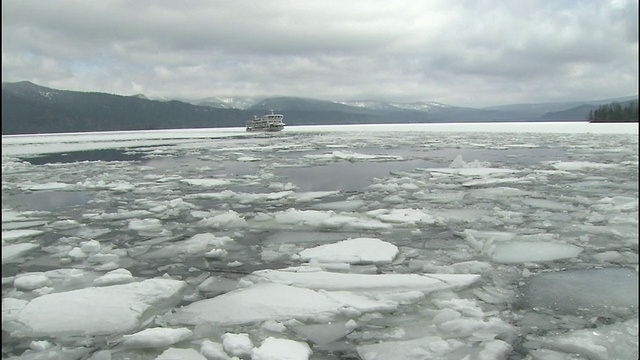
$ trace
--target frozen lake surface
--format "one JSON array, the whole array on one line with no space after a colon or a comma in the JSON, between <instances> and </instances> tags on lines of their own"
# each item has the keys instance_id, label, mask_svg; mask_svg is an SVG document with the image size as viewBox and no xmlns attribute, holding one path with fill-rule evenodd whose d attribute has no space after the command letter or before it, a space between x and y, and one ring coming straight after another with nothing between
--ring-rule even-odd
<instances>
[{"instance_id":1,"label":"frozen lake surface","mask_svg":"<svg viewBox=\"0 0 640 360\"><path fill-rule=\"evenodd\" d=\"M2 358L39 359L424 359L638 359L638 124L535 123L501 124L434 124L289 127L277 134L250 134L239 128L6 136L2 137Z\"/></svg>"}]
</instances>

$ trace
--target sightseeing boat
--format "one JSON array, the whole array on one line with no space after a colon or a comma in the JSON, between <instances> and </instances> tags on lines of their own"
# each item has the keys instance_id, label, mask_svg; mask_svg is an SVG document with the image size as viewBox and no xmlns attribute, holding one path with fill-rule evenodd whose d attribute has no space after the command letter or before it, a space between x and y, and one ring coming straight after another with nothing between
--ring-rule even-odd
<instances>
[{"instance_id":1,"label":"sightseeing boat","mask_svg":"<svg viewBox=\"0 0 640 360\"><path fill-rule=\"evenodd\" d=\"M271 114L267 114L259 117L254 115L254 119L247 122L246 125L246 131L254 131L275 132L282 131L285 125L283 121L283 114L275 114L272 109Z\"/></svg>"}]
</instances>

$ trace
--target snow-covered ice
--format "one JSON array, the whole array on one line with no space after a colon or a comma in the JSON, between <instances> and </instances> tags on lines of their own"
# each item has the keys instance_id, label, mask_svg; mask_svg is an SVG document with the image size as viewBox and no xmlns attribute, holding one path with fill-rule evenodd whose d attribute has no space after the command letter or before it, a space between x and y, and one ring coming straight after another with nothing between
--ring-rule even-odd
<instances>
[{"instance_id":1,"label":"snow-covered ice","mask_svg":"<svg viewBox=\"0 0 640 360\"><path fill-rule=\"evenodd\" d=\"M512 263L543 262L561 259L574 258L580 254L584 249L573 245L563 243L511 241L496 244L496 247L493 253L493 260L500 263Z\"/></svg>"},{"instance_id":2,"label":"snow-covered ice","mask_svg":"<svg viewBox=\"0 0 640 360\"><path fill-rule=\"evenodd\" d=\"M274 282L301 287L322 290L344 291L372 293L391 293L414 291L429 292L453 288L462 288L479 280L480 276L472 274L359 274L324 271L316 269L308 269L304 267L298 267L279 270L261 270L253 273L248 277L258 281L265 279Z\"/></svg>"},{"instance_id":3,"label":"snow-covered ice","mask_svg":"<svg viewBox=\"0 0 640 360\"><path fill-rule=\"evenodd\" d=\"M264 340L260 346L252 350L251 357L254 360L307 360L312 352L307 343L305 342L286 339L280 339L272 337L269 337Z\"/></svg>"},{"instance_id":4,"label":"snow-covered ice","mask_svg":"<svg viewBox=\"0 0 640 360\"><path fill-rule=\"evenodd\" d=\"M2 246L2 263L8 262L17 258L19 258L29 252L40 247L38 244L28 243L20 243L18 244L13 244Z\"/></svg>"},{"instance_id":5,"label":"snow-covered ice","mask_svg":"<svg viewBox=\"0 0 640 360\"><path fill-rule=\"evenodd\" d=\"M160 279L149 279L141 282L122 285L115 285L96 288L90 287L71 291L48 294L37 297L25 303L24 307L10 316L3 316L2 323L3 329L18 337L106 335L124 333L137 329L157 307L159 312L166 306L175 305L176 298L186 285L183 281Z\"/></svg>"},{"instance_id":6,"label":"snow-covered ice","mask_svg":"<svg viewBox=\"0 0 640 360\"><path fill-rule=\"evenodd\" d=\"M325 244L317 247L305 249L299 253L301 259L305 261L316 260L320 262L343 262L351 264L364 264L368 263L381 264L387 264L391 263L399 251L396 245L374 238L357 238L353 239L349 239L337 242L333 244Z\"/></svg>"},{"instance_id":7,"label":"snow-covered ice","mask_svg":"<svg viewBox=\"0 0 640 360\"><path fill-rule=\"evenodd\" d=\"M307 320L318 318L328 318L339 313L343 305L324 294L308 289L272 283L261 283L246 288L242 288L208 299L197 301L177 310L176 314L169 314L167 320L171 323L193 325L203 324L234 325L249 324L269 320L284 320L297 318Z\"/></svg>"},{"instance_id":8,"label":"snow-covered ice","mask_svg":"<svg viewBox=\"0 0 640 360\"><path fill-rule=\"evenodd\" d=\"M539 123L497 124L418 124L319 126L290 126L279 134L248 134L241 128L3 136L2 285L3 359L264 359L565 359L638 359L638 124ZM102 161L81 160L88 153L105 156ZM74 162L60 154L75 152Z\"/></svg>"},{"instance_id":9,"label":"snow-covered ice","mask_svg":"<svg viewBox=\"0 0 640 360\"><path fill-rule=\"evenodd\" d=\"M122 336L122 346L129 348L143 348L162 347L169 346L189 338L193 333L190 329L184 328L165 328L156 327L152 328L148 328L133 334Z\"/></svg>"}]
</instances>

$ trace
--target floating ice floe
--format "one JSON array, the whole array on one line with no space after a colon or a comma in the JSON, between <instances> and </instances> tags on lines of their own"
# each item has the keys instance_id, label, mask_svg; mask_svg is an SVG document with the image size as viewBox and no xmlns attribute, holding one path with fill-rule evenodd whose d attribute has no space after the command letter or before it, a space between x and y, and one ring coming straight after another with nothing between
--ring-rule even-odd
<instances>
[{"instance_id":1,"label":"floating ice floe","mask_svg":"<svg viewBox=\"0 0 640 360\"><path fill-rule=\"evenodd\" d=\"M226 251L222 248L235 241L227 236L216 236L211 233L200 233L193 236L186 240L171 243L171 244L159 249L150 251L140 256L141 259L146 259L169 258L182 255L190 256L201 255L214 258L222 258L226 256Z\"/></svg>"},{"instance_id":2,"label":"floating ice floe","mask_svg":"<svg viewBox=\"0 0 640 360\"><path fill-rule=\"evenodd\" d=\"M455 203L461 201L466 194L465 192L459 191L455 192L451 191L445 191L431 192L419 191L412 194L412 198L427 201L434 204L442 204Z\"/></svg>"},{"instance_id":3,"label":"floating ice floe","mask_svg":"<svg viewBox=\"0 0 640 360\"><path fill-rule=\"evenodd\" d=\"M136 218L144 217L153 215L153 213L149 211L145 210L127 210L119 209L115 212L109 213L86 213L81 216L87 220L104 220L109 221L129 219Z\"/></svg>"},{"instance_id":4,"label":"floating ice floe","mask_svg":"<svg viewBox=\"0 0 640 360\"><path fill-rule=\"evenodd\" d=\"M520 189L512 187L504 186L496 186L490 188L470 189L464 192L471 195L476 198L483 199L498 200L503 199L506 197L513 197L529 195L530 192Z\"/></svg>"},{"instance_id":5,"label":"floating ice floe","mask_svg":"<svg viewBox=\"0 0 640 360\"><path fill-rule=\"evenodd\" d=\"M112 191L117 193L122 192L128 192L136 189L135 185L128 182L123 181L119 181L107 182L101 180L97 181L87 180L89 181L80 182L76 184L79 187L92 190L107 190Z\"/></svg>"},{"instance_id":6,"label":"floating ice floe","mask_svg":"<svg viewBox=\"0 0 640 360\"><path fill-rule=\"evenodd\" d=\"M420 224L433 224L437 221L432 216L427 213L425 209L381 209L369 211L367 214L383 221L397 224L401 223L413 225Z\"/></svg>"},{"instance_id":7,"label":"floating ice floe","mask_svg":"<svg viewBox=\"0 0 640 360\"><path fill-rule=\"evenodd\" d=\"M244 333L224 333L221 337L223 348L225 352L232 356L236 356L242 358L246 358L251 356L254 347L252 342L248 334Z\"/></svg>"},{"instance_id":8,"label":"floating ice floe","mask_svg":"<svg viewBox=\"0 0 640 360\"><path fill-rule=\"evenodd\" d=\"M313 209L324 210L347 211L356 211L365 205L365 202L362 200L346 200L348 201L325 202L326 203L317 204L312 206Z\"/></svg>"},{"instance_id":9,"label":"floating ice floe","mask_svg":"<svg viewBox=\"0 0 640 360\"><path fill-rule=\"evenodd\" d=\"M573 258L577 257L584 249L580 247L564 243L521 241L508 241L504 242L496 243L492 258L495 262L502 263L515 263L538 262L553 261L553 260Z\"/></svg>"},{"instance_id":10,"label":"floating ice floe","mask_svg":"<svg viewBox=\"0 0 640 360\"><path fill-rule=\"evenodd\" d=\"M258 202L282 200L291 196L295 193L291 190L268 193L255 193L247 194L237 193L230 190L226 190L218 193L203 193L187 195L186 198L205 199L211 199L229 201L236 201L241 204L249 204Z\"/></svg>"},{"instance_id":11,"label":"floating ice floe","mask_svg":"<svg viewBox=\"0 0 640 360\"><path fill-rule=\"evenodd\" d=\"M251 356L251 360L307 360L311 356L312 352L309 346L306 342L297 341L286 339L281 339L272 337L268 337L262 342L260 346L252 349Z\"/></svg>"},{"instance_id":12,"label":"floating ice floe","mask_svg":"<svg viewBox=\"0 0 640 360\"><path fill-rule=\"evenodd\" d=\"M302 266L304 267L294 267L281 270L260 270L251 274L248 278L258 280L265 279L273 282L317 290L363 292L370 294L381 294L397 292L419 291L423 293L452 289L460 289L468 286L479 280L480 275L472 274L362 274L330 272Z\"/></svg>"},{"instance_id":13,"label":"floating ice floe","mask_svg":"<svg viewBox=\"0 0 640 360\"><path fill-rule=\"evenodd\" d=\"M456 354L464 354L463 359L469 359L473 358L486 360L503 359L511 352L512 347L506 342L499 340L491 340L480 342L470 346L464 341L459 340L455 338L444 338L437 336L429 336L416 339L399 341L387 341L374 344L359 345L356 350L363 360L401 359L406 360L443 359L448 359L447 355L454 359L458 357Z\"/></svg>"},{"instance_id":14,"label":"floating ice floe","mask_svg":"<svg viewBox=\"0 0 640 360\"><path fill-rule=\"evenodd\" d=\"M469 177L482 177L490 175L506 174L510 174L518 171L517 170L497 168L432 168L426 170L430 172L446 174L466 176Z\"/></svg>"},{"instance_id":15,"label":"floating ice floe","mask_svg":"<svg viewBox=\"0 0 640 360\"><path fill-rule=\"evenodd\" d=\"M41 247L37 244L27 243L21 243L19 244L13 244L2 246L2 262L3 264L19 258L24 255L35 249Z\"/></svg>"},{"instance_id":16,"label":"floating ice floe","mask_svg":"<svg viewBox=\"0 0 640 360\"><path fill-rule=\"evenodd\" d=\"M93 281L94 285L99 286L107 286L111 285L131 283L135 280L130 271L126 269L117 269L110 271L98 278Z\"/></svg>"},{"instance_id":17,"label":"floating ice floe","mask_svg":"<svg viewBox=\"0 0 640 360\"><path fill-rule=\"evenodd\" d=\"M133 334L123 336L120 343L124 348L141 348L166 347L184 340L192 336L193 332L189 329L185 328L167 328L156 327L152 328L148 328Z\"/></svg>"},{"instance_id":18,"label":"floating ice floe","mask_svg":"<svg viewBox=\"0 0 640 360\"><path fill-rule=\"evenodd\" d=\"M343 240L349 238L353 238L357 237L358 233L352 232L333 232L311 231L279 231L268 234L264 240L264 244L283 244L298 243L302 244L313 243L331 243Z\"/></svg>"},{"instance_id":19,"label":"floating ice floe","mask_svg":"<svg viewBox=\"0 0 640 360\"><path fill-rule=\"evenodd\" d=\"M360 216L354 213L339 213L329 210L325 211L311 210L299 210L291 208L287 210L275 212L268 214L262 214L258 217L253 218L250 225L261 227L267 227L276 225L279 227L286 226L295 229L320 229L375 230L390 229L392 226L376 219Z\"/></svg>"},{"instance_id":20,"label":"floating ice floe","mask_svg":"<svg viewBox=\"0 0 640 360\"><path fill-rule=\"evenodd\" d=\"M65 230L75 228L82 226L82 224L77 221L70 219L67 219L63 220L55 221L47 225L47 227L49 227L60 230Z\"/></svg>"},{"instance_id":21,"label":"floating ice floe","mask_svg":"<svg viewBox=\"0 0 640 360\"><path fill-rule=\"evenodd\" d=\"M352 264L366 264L370 263L379 264L390 264L399 252L399 249L393 244L374 238L356 238L354 239L349 239L330 244L321 245L317 247L306 249L299 253L301 260L305 261L309 261L314 259L320 262L342 262Z\"/></svg>"},{"instance_id":22,"label":"floating ice floe","mask_svg":"<svg viewBox=\"0 0 640 360\"><path fill-rule=\"evenodd\" d=\"M280 201L285 200L299 202L307 202L319 199L340 193L337 191L325 191L303 192L295 192L291 190L284 190L275 192L263 193L240 193L229 190L225 190L217 193L199 193L186 195L185 198L190 199L213 199L222 201L235 202L242 204L247 204L258 203L266 201Z\"/></svg>"},{"instance_id":23,"label":"floating ice floe","mask_svg":"<svg viewBox=\"0 0 640 360\"><path fill-rule=\"evenodd\" d=\"M310 358L411 359L439 358L448 359L616 359L637 358L637 240L637 135L493 134L434 135L430 124L429 132L372 134L362 130L315 136L320 128L294 129L285 137L244 136L244 127L236 131L233 139L191 141L193 130L144 148L121 150L142 155L142 163L103 161L39 166L3 157L3 191L3 287L3 333L8 337L2 354L11 358L105 360L119 358L203 360ZM86 190L90 201L49 212L17 211L47 196L45 192L23 198L19 191L26 190ZM500 162L464 162L460 156L444 169L429 168L456 149ZM344 191L299 191L338 188L304 182L318 175L344 178ZM166 291L139 281L166 273L180 279ZM124 133L134 141L98 143L112 147L139 145L148 132ZM59 139L84 137L83 149L92 149L102 135L52 135ZM348 149L409 154L416 159L354 153ZM28 144L51 135L2 138L4 141ZM145 160L163 156L179 165L151 166ZM368 239L360 248L345 246L343 240ZM593 129L597 124L565 124L566 129ZM35 230L44 232L23 237L12 230ZM72 143L62 142L57 151L68 151ZM151 136L173 136L164 130ZM232 175L234 165L245 175ZM42 152L30 146L19 151ZM546 129L558 124L535 125ZM264 269L247 275L247 269ZM510 127L500 123L500 132Z\"/></svg>"},{"instance_id":24,"label":"floating ice floe","mask_svg":"<svg viewBox=\"0 0 640 360\"><path fill-rule=\"evenodd\" d=\"M18 240L23 239L34 237L40 235L45 232L40 230L22 229L14 230L2 231L2 243L9 242L13 242Z\"/></svg>"},{"instance_id":25,"label":"floating ice floe","mask_svg":"<svg viewBox=\"0 0 640 360\"><path fill-rule=\"evenodd\" d=\"M132 230L139 231L162 231L162 221L158 219L154 218L148 218L146 219L134 219L129 221L128 228Z\"/></svg>"},{"instance_id":26,"label":"floating ice floe","mask_svg":"<svg viewBox=\"0 0 640 360\"><path fill-rule=\"evenodd\" d=\"M101 287L92 287L69 291L42 295L22 304L20 308L14 306L10 314L5 314L4 302L8 300L3 298L3 307L2 328L13 336L22 337L53 336L51 337L71 336L110 335L130 332L137 329L147 318L153 315L149 310L160 311L174 305L179 300L177 297L187 285L182 281L163 279L149 279L141 282Z\"/></svg>"},{"instance_id":27,"label":"floating ice floe","mask_svg":"<svg viewBox=\"0 0 640 360\"><path fill-rule=\"evenodd\" d=\"M533 308L552 310L570 314L582 315L586 317L597 317L614 318L618 315L637 314L638 304L638 272L628 268L596 268L590 269L550 272L538 274L530 277L523 289L523 301Z\"/></svg>"},{"instance_id":28,"label":"floating ice floe","mask_svg":"<svg viewBox=\"0 0 640 360\"><path fill-rule=\"evenodd\" d=\"M578 170L599 168L600 169L616 167L616 164L611 164L599 163L584 161L552 161L550 162L546 162L550 165L559 170L573 171Z\"/></svg>"},{"instance_id":29,"label":"floating ice floe","mask_svg":"<svg viewBox=\"0 0 640 360\"><path fill-rule=\"evenodd\" d=\"M283 329L286 331L287 327L291 329L296 333L311 342L318 345L324 345L329 344L342 338L354 331L358 326L356 322L352 319L347 321L335 321L327 323L313 324L305 324L301 322L287 321L288 326Z\"/></svg>"},{"instance_id":30,"label":"floating ice floe","mask_svg":"<svg viewBox=\"0 0 640 360\"><path fill-rule=\"evenodd\" d=\"M511 169L496 168L486 167L487 163L481 163L477 160L473 162L468 163L463 160L461 155L458 155L450 164L448 168L436 168L424 169L427 171L433 173L467 176L468 177L484 177L494 175L510 174L519 171Z\"/></svg>"},{"instance_id":31,"label":"floating ice floe","mask_svg":"<svg viewBox=\"0 0 640 360\"><path fill-rule=\"evenodd\" d=\"M375 154L377 155L364 154L352 152L342 151L334 151L328 154L314 155L305 155L305 158L317 160L336 160L359 161L386 161L395 160L400 161L404 159L399 156L387 155Z\"/></svg>"},{"instance_id":32,"label":"floating ice floe","mask_svg":"<svg viewBox=\"0 0 640 360\"><path fill-rule=\"evenodd\" d=\"M4 223L15 222L19 222L30 221L38 218L38 216L42 214L42 212L30 211L22 212L4 209L2 211L1 220L3 224L3 230L4 228Z\"/></svg>"},{"instance_id":33,"label":"floating ice floe","mask_svg":"<svg viewBox=\"0 0 640 360\"><path fill-rule=\"evenodd\" d=\"M527 178L509 177L505 177L503 178L485 178L463 182L461 185L465 187L477 187L491 185L507 184L520 183L533 183L534 179Z\"/></svg>"},{"instance_id":34,"label":"floating ice floe","mask_svg":"<svg viewBox=\"0 0 640 360\"><path fill-rule=\"evenodd\" d=\"M209 340L203 340L200 346L200 352L206 359L211 360L232 360L224 350L223 345L220 343Z\"/></svg>"},{"instance_id":35,"label":"floating ice floe","mask_svg":"<svg viewBox=\"0 0 640 360\"><path fill-rule=\"evenodd\" d=\"M246 162L253 162L260 161L261 159L256 157L248 156L241 156L236 159L237 161Z\"/></svg>"},{"instance_id":36,"label":"floating ice floe","mask_svg":"<svg viewBox=\"0 0 640 360\"><path fill-rule=\"evenodd\" d=\"M561 334L556 334L545 336L528 336L524 344L534 358L545 359L569 359L568 354L575 358L595 359L599 360L618 359L637 359L639 355L638 344L638 317L621 323L600 326L596 328L574 330Z\"/></svg>"},{"instance_id":37,"label":"floating ice floe","mask_svg":"<svg viewBox=\"0 0 640 360\"><path fill-rule=\"evenodd\" d=\"M228 186L234 183L230 180L222 179L182 179L180 181L190 185L207 188L220 187Z\"/></svg>"},{"instance_id":38,"label":"floating ice floe","mask_svg":"<svg viewBox=\"0 0 640 360\"><path fill-rule=\"evenodd\" d=\"M27 273L19 274L15 277L14 282L14 288L21 290L33 290L42 287L51 283L48 277L44 273L41 272L37 273Z\"/></svg>"},{"instance_id":39,"label":"floating ice floe","mask_svg":"<svg viewBox=\"0 0 640 360\"><path fill-rule=\"evenodd\" d=\"M162 352L159 356L154 359L157 360L209 360L195 349L185 348L177 348L171 347Z\"/></svg>"},{"instance_id":40,"label":"floating ice floe","mask_svg":"<svg viewBox=\"0 0 640 360\"><path fill-rule=\"evenodd\" d=\"M328 297L313 290L266 282L239 289L208 299L197 301L181 308L177 309L175 314L169 314L165 316L170 323L193 325L201 324L224 325L233 325L250 324L268 320L284 320L293 318L306 320L325 319L339 313L343 305Z\"/></svg>"},{"instance_id":41,"label":"floating ice floe","mask_svg":"<svg viewBox=\"0 0 640 360\"><path fill-rule=\"evenodd\" d=\"M247 226L247 223L243 216L232 210L228 210L230 211L220 213L210 217L207 217L197 222L196 225L200 227L215 228L219 229L240 228Z\"/></svg>"},{"instance_id":42,"label":"floating ice floe","mask_svg":"<svg viewBox=\"0 0 640 360\"><path fill-rule=\"evenodd\" d=\"M523 204L534 208L538 208L547 210L564 211L569 211L574 209L574 207L565 203L557 201L546 199L538 199L530 198L528 199L523 199L522 202Z\"/></svg>"},{"instance_id":43,"label":"floating ice floe","mask_svg":"<svg viewBox=\"0 0 640 360\"><path fill-rule=\"evenodd\" d=\"M465 229L465 230L456 235L462 236L468 238L472 238L480 240L503 241L513 240L516 236L516 234L511 232L489 231L481 231L470 229Z\"/></svg>"},{"instance_id":44,"label":"floating ice floe","mask_svg":"<svg viewBox=\"0 0 640 360\"><path fill-rule=\"evenodd\" d=\"M374 311L392 311L398 308L399 303L391 299L420 299L414 292L426 293L449 289L459 289L470 285L479 279L481 275L460 275L432 274L428 275L408 274L384 274L376 275L332 273L321 271L294 272L290 271L265 270L256 272L246 278L258 283L208 299L197 301L177 310L175 314L166 314L166 319L172 324L203 325L234 325L249 324L263 321L295 319L311 321L325 321L339 315L359 314Z\"/></svg>"},{"instance_id":45,"label":"floating ice floe","mask_svg":"<svg viewBox=\"0 0 640 360\"><path fill-rule=\"evenodd\" d=\"M38 184L26 184L22 186L22 190L39 191L44 191L63 190L67 190L73 187L73 185L64 183L54 182Z\"/></svg>"}]
</instances>

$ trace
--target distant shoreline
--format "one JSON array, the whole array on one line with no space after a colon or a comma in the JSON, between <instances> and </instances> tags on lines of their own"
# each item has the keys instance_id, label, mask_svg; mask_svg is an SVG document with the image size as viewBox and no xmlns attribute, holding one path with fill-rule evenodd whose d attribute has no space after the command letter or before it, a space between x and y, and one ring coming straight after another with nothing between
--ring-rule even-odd
<instances>
[{"instance_id":1,"label":"distant shoreline","mask_svg":"<svg viewBox=\"0 0 640 360\"><path fill-rule=\"evenodd\" d=\"M280 137L287 137L289 133L310 133L387 132L407 132L425 134L425 138L431 133L515 133L606 134L638 135L638 123L591 123L585 121L581 122L479 123L397 124L322 125L287 126L283 131L273 134L247 133L244 127L226 128L209 128L162 130L114 131L96 132L2 135L2 156L18 156L104 149L182 144L192 142L205 143L231 137L260 138L270 137L276 143ZM520 144L520 146L538 146L535 144ZM446 136L441 140L446 143Z\"/></svg>"}]
</instances>

